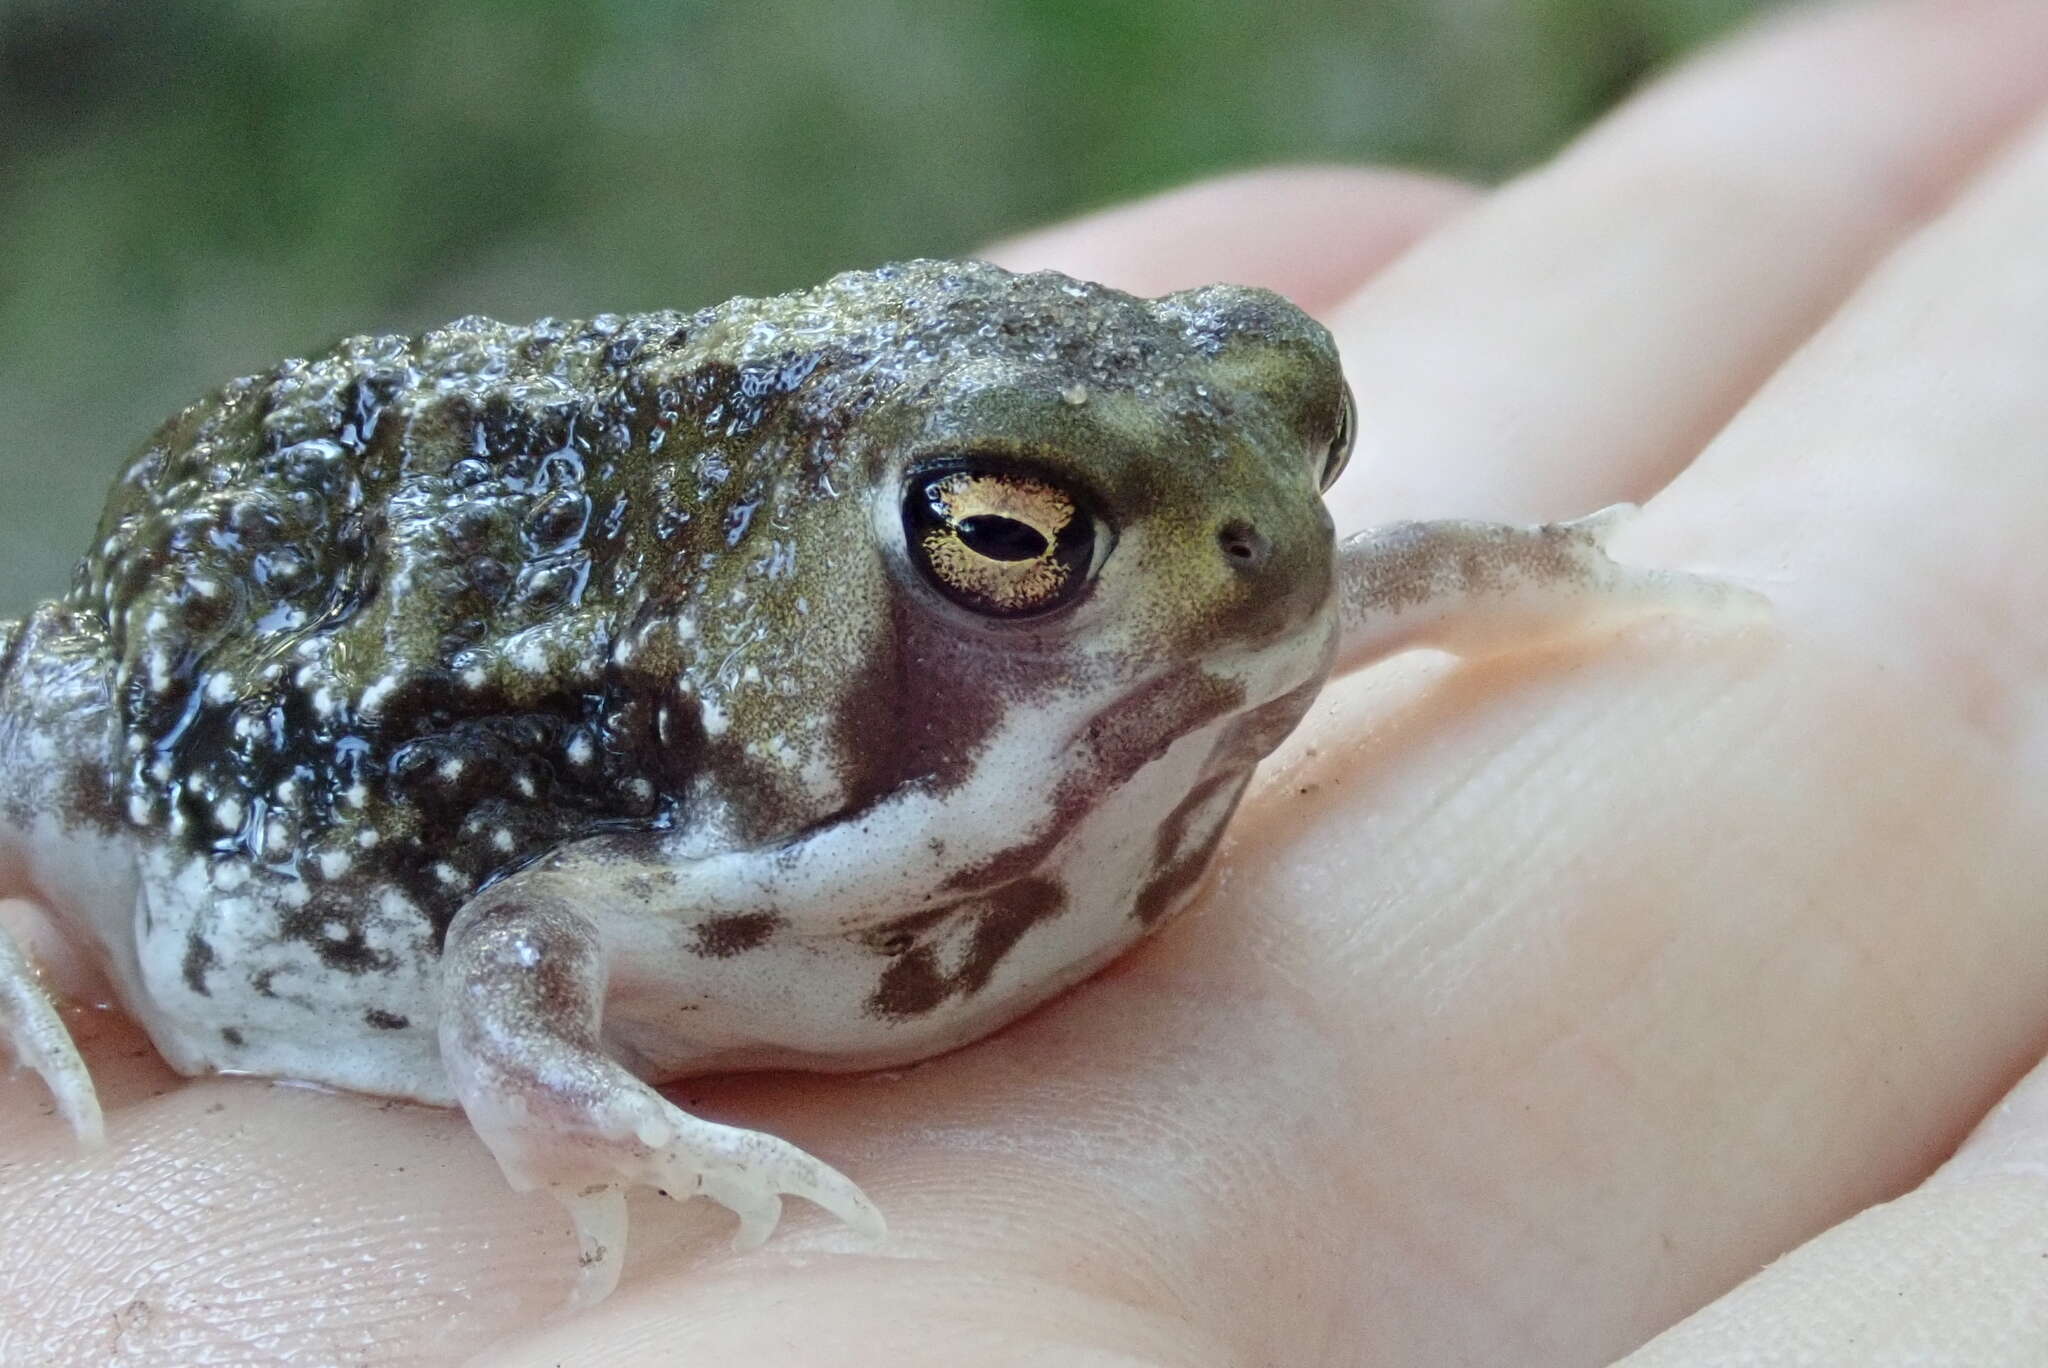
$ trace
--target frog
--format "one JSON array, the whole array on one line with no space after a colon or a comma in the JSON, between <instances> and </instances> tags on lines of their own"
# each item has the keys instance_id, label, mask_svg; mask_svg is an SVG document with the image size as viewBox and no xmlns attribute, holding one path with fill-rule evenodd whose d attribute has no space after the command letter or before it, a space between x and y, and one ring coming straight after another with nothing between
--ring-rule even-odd
<instances>
[{"instance_id":1,"label":"frog","mask_svg":"<svg viewBox=\"0 0 2048 1368\"><path fill-rule=\"evenodd\" d=\"M1622 509L1567 523L1400 522L1338 541L1323 496L1347 462L1359 416L1330 333L1274 292L1220 284L1144 299L1058 274L928 259L840 274L813 288L710 307L509 325L473 316L413 335L362 335L232 382L168 420L120 475L69 591L0 626L0 896L29 901L104 968L119 1003L181 1074L247 1074L462 1110L513 1186L557 1198L580 1248L571 1306L593 1305L617 1286L629 1189L707 1196L733 1212L740 1249L768 1239L790 1195L813 1202L869 1240L887 1235L878 1207L840 1170L774 1136L691 1115L658 1089L685 1076L761 1069L848 1072L904 1067L973 1043L1094 974L1189 906L1257 765L1293 731L1330 678L1419 645L1481 655L1679 604L1725 604L1724 585L1607 556ZM86 1066L22 949L0 931L0 1033L85 1143L106 1129Z\"/></svg>"}]
</instances>

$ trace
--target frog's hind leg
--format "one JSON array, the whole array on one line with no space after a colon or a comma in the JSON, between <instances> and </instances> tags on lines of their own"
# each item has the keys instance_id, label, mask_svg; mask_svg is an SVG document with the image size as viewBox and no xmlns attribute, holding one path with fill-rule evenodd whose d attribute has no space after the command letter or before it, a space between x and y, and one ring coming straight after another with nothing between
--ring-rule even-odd
<instances>
[{"instance_id":1,"label":"frog's hind leg","mask_svg":"<svg viewBox=\"0 0 2048 1368\"><path fill-rule=\"evenodd\" d=\"M778 1223L783 1195L806 1197L872 1238L884 1234L883 1218L853 1183L825 1164L772 1135L712 1123L681 1111L608 1055L599 1040L608 960L599 930L574 904L590 890L536 870L506 879L468 905L449 928L443 960L442 1058L462 1107L516 1189L547 1189L567 1207L581 1245L580 1273L570 1306L588 1306L611 1294L619 1276L626 1222L623 1192L633 1186L653 1187L675 1198L707 1195L738 1215L735 1248L750 1249L765 1241Z\"/></svg>"},{"instance_id":2,"label":"frog's hind leg","mask_svg":"<svg viewBox=\"0 0 2048 1368\"><path fill-rule=\"evenodd\" d=\"M1638 512L1633 505L1617 504L1575 521L1523 526L1459 520L1397 523L1355 534L1339 545L1340 644L1333 674L1355 670L1401 650L1424 646L1470 657L1496 654L1664 613L1693 614L1744 622L1765 615L1768 601L1752 590L1684 572L1625 565L1608 557L1605 541Z\"/></svg>"}]
</instances>

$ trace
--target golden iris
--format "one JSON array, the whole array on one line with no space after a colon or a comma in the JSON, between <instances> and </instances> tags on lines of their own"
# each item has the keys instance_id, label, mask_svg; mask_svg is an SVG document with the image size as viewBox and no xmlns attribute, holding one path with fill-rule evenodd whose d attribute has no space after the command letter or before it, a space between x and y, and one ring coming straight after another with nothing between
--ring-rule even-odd
<instances>
[{"instance_id":1,"label":"golden iris","mask_svg":"<svg viewBox=\"0 0 2048 1368\"><path fill-rule=\"evenodd\" d=\"M1045 611L1070 600L1084 584L1093 544L1092 520L1069 493L1040 478L1010 471L953 468L933 472L912 481L905 500L906 531L914 559L935 587L963 606L992 616L1017 617Z\"/></svg>"}]
</instances>

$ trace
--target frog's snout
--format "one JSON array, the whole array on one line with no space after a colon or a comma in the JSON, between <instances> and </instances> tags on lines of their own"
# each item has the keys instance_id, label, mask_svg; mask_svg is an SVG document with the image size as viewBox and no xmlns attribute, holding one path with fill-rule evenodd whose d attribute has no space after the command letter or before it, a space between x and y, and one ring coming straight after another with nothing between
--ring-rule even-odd
<instances>
[{"instance_id":1,"label":"frog's snout","mask_svg":"<svg viewBox=\"0 0 2048 1368\"><path fill-rule=\"evenodd\" d=\"M1293 634L1320 611L1327 597L1331 573L1328 528L1302 523L1275 511L1239 508L1220 513L1213 525L1213 553L1222 561L1218 627L1230 622L1228 633L1244 641L1270 641Z\"/></svg>"}]
</instances>

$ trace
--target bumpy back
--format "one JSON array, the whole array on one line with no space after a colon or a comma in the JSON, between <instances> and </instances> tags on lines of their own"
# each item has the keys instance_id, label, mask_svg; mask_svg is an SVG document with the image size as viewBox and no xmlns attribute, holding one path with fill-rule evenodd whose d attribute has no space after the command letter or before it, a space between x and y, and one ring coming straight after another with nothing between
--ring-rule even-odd
<instances>
[{"instance_id":1,"label":"bumpy back","mask_svg":"<svg viewBox=\"0 0 2048 1368\"><path fill-rule=\"evenodd\" d=\"M469 318L418 337L363 337L234 383L169 422L117 483L65 608L103 625L116 725L113 771L124 817L179 841L193 858L243 864L254 878L295 878L309 854L330 869L373 865L439 921L478 883L530 852L600 826L656 822L678 788L672 776L646 772L665 752L630 735L656 725L640 702L660 690L608 667L619 597L589 592L597 579L621 574L623 500L608 454L645 442L643 408L628 383L637 353L686 329L688 317L659 314L515 327ZM388 842L372 856L343 837L367 828ZM309 926L339 916L332 907L308 905ZM339 956L360 952L351 933L327 948Z\"/></svg>"}]
</instances>

